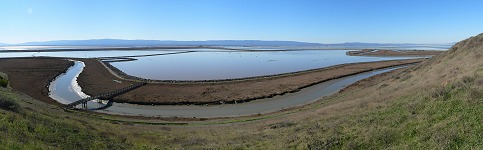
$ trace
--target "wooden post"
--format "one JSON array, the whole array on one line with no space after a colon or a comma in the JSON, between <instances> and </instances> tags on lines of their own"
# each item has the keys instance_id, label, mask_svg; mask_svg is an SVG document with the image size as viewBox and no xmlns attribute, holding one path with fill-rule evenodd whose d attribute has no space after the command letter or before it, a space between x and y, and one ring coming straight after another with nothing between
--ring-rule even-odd
<instances>
[{"instance_id":1,"label":"wooden post","mask_svg":"<svg viewBox=\"0 0 483 150\"><path fill-rule=\"evenodd\" d=\"M83 102L82 105L82 109L87 110L87 101L85 102Z\"/></svg>"}]
</instances>

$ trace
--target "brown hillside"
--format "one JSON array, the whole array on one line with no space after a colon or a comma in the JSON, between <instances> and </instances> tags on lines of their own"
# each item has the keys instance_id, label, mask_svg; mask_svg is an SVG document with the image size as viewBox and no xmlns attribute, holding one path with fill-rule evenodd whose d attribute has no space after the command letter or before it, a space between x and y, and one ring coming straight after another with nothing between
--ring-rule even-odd
<instances>
[{"instance_id":1,"label":"brown hillside","mask_svg":"<svg viewBox=\"0 0 483 150\"><path fill-rule=\"evenodd\" d=\"M399 90L407 90L411 91L416 90L434 87L434 85L444 85L463 78L472 76L476 73L483 73L483 33L459 42L452 47L447 51L431 59L405 71L396 77L399 82L392 87ZM402 94L406 92L398 92Z\"/></svg>"},{"instance_id":2,"label":"brown hillside","mask_svg":"<svg viewBox=\"0 0 483 150\"><path fill-rule=\"evenodd\" d=\"M425 63L421 64L421 69L418 70L417 74L421 76L421 79L433 79L433 81L438 81L443 84L456 79L461 78L465 76L471 76L475 70L483 67L483 33L478 35L459 42L452 47L446 52Z\"/></svg>"}]
</instances>

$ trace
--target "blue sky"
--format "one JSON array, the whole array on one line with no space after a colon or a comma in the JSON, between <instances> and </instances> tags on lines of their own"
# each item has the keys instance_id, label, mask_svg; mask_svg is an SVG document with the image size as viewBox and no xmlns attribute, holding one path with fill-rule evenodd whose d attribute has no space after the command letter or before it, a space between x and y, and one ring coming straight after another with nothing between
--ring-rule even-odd
<instances>
[{"instance_id":1,"label":"blue sky","mask_svg":"<svg viewBox=\"0 0 483 150\"><path fill-rule=\"evenodd\" d=\"M483 32L483 1L479 0L450 0L346 0L150 0L21 0L0 0L0 43L16 43L32 41L98 39L103 38L126 39L183 40L285 40L324 43L359 42L402 43L444 43L455 42Z\"/></svg>"}]
</instances>

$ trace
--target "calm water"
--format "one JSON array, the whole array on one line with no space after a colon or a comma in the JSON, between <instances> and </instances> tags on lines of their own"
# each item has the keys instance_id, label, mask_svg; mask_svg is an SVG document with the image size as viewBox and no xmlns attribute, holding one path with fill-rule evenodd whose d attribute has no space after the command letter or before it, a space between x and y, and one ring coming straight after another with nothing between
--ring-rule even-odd
<instances>
[{"instance_id":1,"label":"calm water","mask_svg":"<svg viewBox=\"0 0 483 150\"><path fill-rule=\"evenodd\" d=\"M65 73L58 76L55 80L50 83L49 88L49 97L57 101L62 104L68 104L76 101L90 96L82 92L82 88L77 84L77 78L82 71L85 66L84 62L78 61L74 61L75 64L68 69ZM99 108L105 105L106 101L101 101L97 100L95 101L89 101L87 104L88 108L93 109Z\"/></svg>"},{"instance_id":2,"label":"calm water","mask_svg":"<svg viewBox=\"0 0 483 150\"><path fill-rule=\"evenodd\" d=\"M38 57L42 56L47 57L61 57L82 58L86 58L107 57L130 56L135 55L145 55L154 54L171 53L174 51L170 51L164 50L163 51L157 50L138 50L134 51L118 50L105 50L103 51L75 51L53 52L16 52L0 53L0 58L15 57Z\"/></svg>"},{"instance_id":3,"label":"calm water","mask_svg":"<svg viewBox=\"0 0 483 150\"><path fill-rule=\"evenodd\" d=\"M386 60L405 59L410 57L370 57L346 56L346 50L321 50L287 51L247 52L227 51L208 49L196 49L197 52L167 55L139 57L134 61L111 63L128 74L144 78L166 80L197 80L237 78L277 74L324 67L347 63L366 62ZM186 117L219 117L249 115L276 111L282 109L312 102L323 96L329 95L354 82L392 69L387 69L360 74L326 82L302 90L298 92L240 104L229 104L213 106L145 106L129 104L115 103L110 107L97 111L105 113L135 115L171 117L171 116ZM81 90L76 81L77 76L82 72L85 64L77 61L65 74L61 75L49 85L50 97L64 104L67 104L87 96ZM82 58L128 56L172 53L174 51L188 51L186 50L138 50L132 51L110 50L106 51L39 52L24 52L0 53L0 58L11 57L47 56L54 57L75 57ZM87 107L92 108L101 107L105 105L95 102L89 102Z\"/></svg>"},{"instance_id":4,"label":"calm water","mask_svg":"<svg viewBox=\"0 0 483 150\"><path fill-rule=\"evenodd\" d=\"M106 106L103 104L92 101L88 103L88 108L103 113L115 114L148 116L169 117L200 117L204 118L215 117L229 117L261 114L280 110L295 106L302 105L313 102L321 98L321 97L330 95L351 84L362 79L378 74L396 69L401 67L397 67L395 68L385 69L368 72L329 81L306 88L294 93L290 93L283 95L270 98L261 99L245 103L204 106L188 105L175 105L169 106L163 105L157 106L141 105L121 103L113 103L112 106L99 110L94 109ZM76 81L77 76L82 72L84 65L81 61L76 61L74 66L70 67L66 73L61 75L52 82L49 87L50 90L49 95L54 99L64 104L67 104L83 98L88 97L81 90Z\"/></svg>"},{"instance_id":5,"label":"calm water","mask_svg":"<svg viewBox=\"0 0 483 150\"><path fill-rule=\"evenodd\" d=\"M224 79L250 77L277 74L318 68L348 63L365 62L401 59L406 59L409 57L372 57L346 56L346 50L306 50L304 51L262 52L198 52L170 55L146 57L138 58L139 60L127 62L120 62L112 63L112 65L118 68L127 74L148 79L169 80L201 80Z\"/></svg>"},{"instance_id":6,"label":"calm water","mask_svg":"<svg viewBox=\"0 0 483 150\"><path fill-rule=\"evenodd\" d=\"M20 51L25 50L48 50L65 49L90 49L101 48L103 47L89 46L0 46L0 51L3 50L16 50Z\"/></svg>"},{"instance_id":7,"label":"calm water","mask_svg":"<svg viewBox=\"0 0 483 150\"><path fill-rule=\"evenodd\" d=\"M74 66L71 66L66 72L66 73L59 75L55 80L50 83L49 88L49 96L53 99L63 104L68 104L74 102L75 100L79 100L87 97L89 96L85 94L81 91L81 87L77 84L77 78L78 76L82 71L85 65L83 62L77 61L73 61L75 62Z\"/></svg>"},{"instance_id":8,"label":"calm water","mask_svg":"<svg viewBox=\"0 0 483 150\"><path fill-rule=\"evenodd\" d=\"M127 74L142 78L162 80L202 80L225 79L270 75L319 68L348 63L366 62L387 60L406 59L410 57L372 57L350 56L346 55L347 50L312 50L290 51L275 51L253 52L228 51L213 49L175 49L173 50L132 50L128 51L124 50L86 51L48 52L18 52L0 53L0 58L11 57L38 57L42 56L53 57L94 58L101 57L114 57L143 55L162 54L186 51L197 51L188 53L141 57L135 57L139 60L123 62L115 62L111 64Z\"/></svg>"},{"instance_id":9,"label":"calm water","mask_svg":"<svg viewBox=\"0 0 483 150\"><path fill-rule=\"evenodd\" d=\"M195 117L200 118L223 117L229 117L244 116L268 113L277 111L296 106L298 106L314 102L318 100L322 97L331 95L343 88L358 81L375 75L393 70L398 68L392 68L390 69L386 69L363 73L338 79L332 80L306 88L294 93L289 93L284 95L261 99L244 103L203 106L193 105L162 105L156 106L121 103L115 103L109 108L96 111L101 113L142 116L169 117L175 117L190 118Z\"/></svg>"}]
</instances>

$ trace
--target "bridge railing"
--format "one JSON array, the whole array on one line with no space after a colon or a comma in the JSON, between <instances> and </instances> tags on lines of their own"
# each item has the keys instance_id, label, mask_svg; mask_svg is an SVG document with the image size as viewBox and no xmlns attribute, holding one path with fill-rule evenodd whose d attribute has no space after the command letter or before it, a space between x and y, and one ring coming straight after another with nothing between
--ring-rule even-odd
<instances>
[{"instance_id":1,"label":"bridge railing","mask_svg":"<svg viewBox=\"0 0 483 150\"><path fill-rule=\"evenodd\" d=\"M97 95L95 96L89 97L79 100L78 100L66 105L65 108L72 108L80 104L85 103L89 101L101 98L107 98L116 96L132 90L140 87L146 84L148 84L144 82L140 82L121 89L106 93Z\"/></svg>"}]
</instances>

